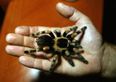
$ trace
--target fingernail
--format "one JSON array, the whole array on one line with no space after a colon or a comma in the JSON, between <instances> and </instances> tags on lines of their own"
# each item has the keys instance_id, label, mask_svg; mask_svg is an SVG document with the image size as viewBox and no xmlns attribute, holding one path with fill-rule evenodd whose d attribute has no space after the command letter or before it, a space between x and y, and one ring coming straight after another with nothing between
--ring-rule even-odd
<instances>
[{"instance_id":1,"label":"fingernail","mask_svg":"<svg viewBox=\"0 0 116 82\"><path fill-rule=\"evenodd\" d=\"M72 10L72 7L69 6L64 4L65 3L58 3L57 6L61 8L68 10L66 11Z\"/></svg>"},{"instance_id":2,"label":"fingernail","mask_svg":"<svg viewBox=\"0 0 116 82\"><path fill-rule=\"evenodd\" d=\"M56 9L63 15L67 17L73 14L74 12L74 8L66 5L62 3L58 3L56 6Z\"/></svg>"},{"instance_id":3,"label":"fingernail","mask_svg":"<svg viewBox=\"0 0 116 82\"><path fill-rule=\"evenodd\" d=\"M14 52L14 48L13 47L8 45L8 47L7 45L5 49L6 51L6 52L10 54L10 52L11 54L13 50Z\"/></svg>"},{"instance_id":4,"label":"fingernail","mask_svg":"<svg viewBox=\"0 0 116 82\"><path fill-rule=\"evenodd\" d=\"M27 66L32 67L34 63L34 59L30 57L25 56L21 56L19 59L19 62Z\"/></svg>"},{"instance_id":5,"label":"fingernail","mask_svg":"<svg viewBox=\"0 0 116 82\"><path fill-rule=\"evenodd\" d=\"M9 42L10 42L16 38L16 37L13 36L13 33L11 33L6 36L6 41Z\"/></svg>"},{"instance_id":6,"label":"fingernail","mask_svg":"<svg viewBox=\"0 0 116 82\"><path fill-rule=\"evenodd\" d=\"M16 27L15 32L15 33L22 34L27 34L29 29L25 26L18 26L20 27Z\"/></svg>"},{"instance_id":7,"label":"fingernail","mask_svg":"<svg viewBox=\"0 0 116 82\"><path fill-rule=\"evenodd\" d=\"M21 56L19 59L19 60L23 65L26 60L24 56Z\"/></svg>"},{"instance_id":8,"label":"fingernail","mask_svg":"<svg viewBox=\"0 0 116 82\"><path fill-rule=\"evenodd\" d=\"M16 33L20 33L23 28L21 27L16 27L15 31Z\"/></svg>"},{"instance_id":9,"label":"fingernail","mask_svg":"<svg viewBox=\"0 0 116 82\"><path fill-rule=\"evenodd\" d=\"M24 54L23 49L23 47L16 46L8 45L7 45L5 49L7 53L12 55L15 56L20 56Z\"/></svg>"}]
</instances>

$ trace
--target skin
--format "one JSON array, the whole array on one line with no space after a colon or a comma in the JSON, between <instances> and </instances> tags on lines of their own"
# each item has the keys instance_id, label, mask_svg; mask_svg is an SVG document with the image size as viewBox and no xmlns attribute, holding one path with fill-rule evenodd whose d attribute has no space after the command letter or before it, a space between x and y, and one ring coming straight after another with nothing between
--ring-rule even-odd
<instances>
[{"instance_id":1,"label":"skin","mask_svg":"<svg viewBox=\"0 0 116 82\"><path fill-rule=\"evenodd\" d=\"M79 11L72 7L66 5L62 3L58 3L56 6L57 11L63 16L76 23L74 24L77 25L79 28L80 30L83 26L87 26L87 30L86 30L83 38L81 42L81 46L82 45L85 52L81 55L87 60L88 60L89 64L85 64L79 61L80 60L73 59L74 63L75 63L75 67L73 67L68 63L67 62L64 58L60 58L62 59L62 63L61 64L55 71L57 73L64 74L72 76L81 76L83 75L99 73L103 74L103 76L107 76L105 72L107 71L109 71L104 68L108 66L105 62L107 58L104 54L104 51L110 50L105 47L107 47L106 44L103 43L102 38L100 34L96 29L94 25L92 23L89 18ZM42 70L49 71L50 65L51 67L51 62L52 58L49 60L44 59L40 58L34 58L29 56L25 54L24 55L24 50L27 49L32 49L36 47L35 42L35 38L29 37L29 35L40 30L45 29L49 29L53 30L53 28L46 27L40 26L28 27L30 26L20 26L15 29L15 33L9 33L6 37L6 41L13 45L9 45L9 43L6 47L6 52L14 56L18 56L19 58L19 62L24 65L28 67L34 68ZM40 52L36 55L46 55L45 53L41 52ZM63 31L64 31L69 27L63 27L62 30ZM78 35L77 39L79 37ZM109 74L111 75L110 72ZM68 26L70 27L72 26ZM56 28L58 28L57 26Z\"/></svg>"}]
</instances>

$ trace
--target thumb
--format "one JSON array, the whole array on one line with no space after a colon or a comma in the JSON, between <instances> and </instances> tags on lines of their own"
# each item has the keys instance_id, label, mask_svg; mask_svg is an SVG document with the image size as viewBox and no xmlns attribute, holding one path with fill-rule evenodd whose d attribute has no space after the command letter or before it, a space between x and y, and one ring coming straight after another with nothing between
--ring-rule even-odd
<instances>
[{"instance_id":1,"label":"thumb","mask_svg":"<svg viewBox=\"0 0 116 82\"><path fill-rule=\"evenodd\" d=\"M58 3L56 6L57 11L62 15L67 18L69 18L69 20L76 22L79 20L82 21L82 20L87 21L89 21L88 17L84 15L84 14L72 7L64 4L62 3Z\"/></svg>"}]
</instances>

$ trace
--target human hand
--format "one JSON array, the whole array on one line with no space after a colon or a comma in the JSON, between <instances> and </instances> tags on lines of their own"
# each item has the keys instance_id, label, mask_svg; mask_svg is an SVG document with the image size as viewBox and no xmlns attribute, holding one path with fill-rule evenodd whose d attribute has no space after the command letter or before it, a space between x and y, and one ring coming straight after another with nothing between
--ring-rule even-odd
<instances>
[{"instance_id":1,"label":"human hand","mask_svg":"<svg viewBox=\"0 0 116 82\"><path fill-rule=\"evenodd\" d=\"M88 17L83 14L79 11L73 8L63 4L64 3L58 3L56 6L57 11L62 15L72 21L77 22L74 24L80 28L84 27L82 26L87 26L87 28L82 39L81 44L84 50L84 53L81 55L90 63L86 64L85 64L81 62L76 59L73 59L74 63L75 63L75 67L72 67L66 60L62 58L62 62L60 66L55 70L56 73L65 74L73 76L79 76L94 73L99 73L101 71L102 65L101 67L102 55L102 40L101 36L92 23ZM45 59L39 58L35 58L24 54L25 49L29 48L33 48L35 47L34 42L35 39L29 36L31 34L34 32L37 32L38 30L45 29L52 29L50 30L54 29L49 27L36 26L32 27L28 26L20 26L16 28L15 33L11 33L7 35L6 40L9 43L13 45L7 45L6 48L6 52L10 54L15 56L19 56L19 62L28 67L36 68L39 69L47 71L49 71L49 69L51 65L51 61ZM62 30L65 30L69 27L63 27ZM46 54L41 52L40 54ZM56 28L58 28L57 26Z\"/></svg>"}]
</instances>

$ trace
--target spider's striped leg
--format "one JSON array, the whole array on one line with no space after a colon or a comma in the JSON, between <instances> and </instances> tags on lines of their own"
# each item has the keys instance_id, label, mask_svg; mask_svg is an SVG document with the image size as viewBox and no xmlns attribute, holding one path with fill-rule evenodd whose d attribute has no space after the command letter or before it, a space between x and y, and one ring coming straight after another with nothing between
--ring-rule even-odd
<instances>
[{"instance_id":1,"label":"spider's striped leg","mask_svg":"<svg viewBox=\"0 0 116 82\"><path fill-rule=\"evenodd\" d=\"M88 64L88 61L79 53L77 53L77 58L81 61L86 64Z\"/></svg>"},{"instance_id":2,"label":"spider's striped leg","mask_svg":"<svg viewBox=\"0 0 116 82\"><path fill-rule=\"evenodd\" d=\"M48 30L42 30L44 31L35 32L37 33L33 33L29 36L37 38L40 34L49 34L51 32Z\"/></svg>"},{"instance_id":3,"label":"spider's striped leg","mask_svg":"<svg viewBox=\"0 0 116 82\"><path fill-rule=\"evenodd\" d=\"M83 26L85 27L81 28L82 32L84 33L87 28L87 26Z\"/></svg>"},{"instance_id":4,"label":"spider's striped leg","mask_svg":"<svg viewBox=\"0 0 116 82\"><path fill-rule=\"evenodd\" d=\"M44 30L39 33L41 34L48 34L52 32L49 30Z\"/></svg>"},{"instance_id":5,"label":"spider's striped leg","mask_svg":"<svg viewBox=\"0 0 116 82\"><path fill-rule=\"evenodd\" d=\"M85 31L87 28L85 25L82 29L81 27L82 34L76 42L78 42L80 44L85 32Z\"/></svg>"},{"instance_id":6,"label":"spider's striped leg","mask_svg":"<svg viewBox=\"0 0 116 82\"><path fill-rule=\"evenodd\" d=\"M72 33L66 36L68 39L72 41L77 35L81 33L81 31L73 31Z\"/></svg>"},{"instance_id":7,"label":"spider's striped leg","mask_svg":"<svg viewBox=\"0 0 116 82\"><path fill-rule=\"evenodd\" d=\"M69 29L67 29L63 34L64 37L66 37L66 35L70 32L72 31Z\"/></svg>"},{"instance_id":8,"label":"spider's striped leg","mask_svg":"<svg viewBox=\"0 0 116 82\"><path fill-rule=\"evenodd\" d=\"M88 61L80 54L84 52L85 51L81 49L81 50L74 48L73 49L75 53L76 54L71 56L74 57L86 64L88 64Z\"/></svg>"},{"instance_id":9,"label":"spider's striped leg","mask_svg":"<svg viewBox=\"0 0 116 82\"><path fill-rule=\"evenodd\" d=\"M82 50L82 46L77 42L79 41L74 40L72 40L76 42L71 42L73 43L69 44L75 48L79 49L80 47Z\"/></svg>"},{"instance_id":10,"label":"spider's striped leg","mask_svg":"<svg viewBox=\"0 0 116 82\"><path fill-rule=\"evenodd\" d=\"M70 65L74 67L75 65L72 59L72 57L68 56L70 57L65 56L64 57Z\"/></svg>"},{"instance_id":11,"label":"spider's striped leg","mask_svg":"<svg viewBox=\"0 0 116 82\"><path fill-rule=\"evenodd\" d=\"M78 27L76 26L69 28L63 33L64 38L65 37L66 37L68 33L72 31L76 31Z\"/></svg>"},{"instance_id":12,"label":"spider's striped leg","mask_svg":"<svg viewBox=\"0 0 116 82\"><path fill-rule=\"evenodd\" d=\"M25 50L24 53L27 54L31 55L31 56L35 57L35 54L37 50L35 49L31 49L29 50Z\"/></svg>"},{"instance_id":13,"label":"spider's striped leg","mask_svg":"<svg viewBox=\"0 0 116 82\"><path fill-rule=\"evenodd\" d=\"M76 26L74 26L70 28L71 31L75 31L79 28Z\"/></svg>"},{"instance_id":14,"label":"spider's striped leg","mask_svg":"<svg viewBox=\"0 0 116 82\"><path fill-rule=\"evenodd\" d=\"M32 37L37 37L41 34L44 34L48 32L44 30L42 31L41 31L34 33L31 34Z\"/></svg>"},{"instance_id":15,"label":"spider's striped leg","mask_svg":"<svg viewBox=\"0 0 116 82\"><path fill-rule=\"evenodd\" d=\"M73 61L71 55L70 57L71 53L69 51L65 51L65 55L63 57L67 60L70 65L74 67L75 65Z\"/></svg>"},{"instance_id":16,"label":"spider's striped leg","mask_svg":"<svg viewBox=\"0 0 116 82\"><path fill-rule=\"evenodd\" d=\"M53 33L55 33L57 37L61 37L61 30L57 29L53 31L55 32Z\"/></svg>"},{"instance_id":17,"label":"spider's striped leg","mask_svg":"<svg viewBox=\"0 0 116 82\"><path fill-rule=\"evenodd\" d=\"M72 41L77 35L81 33L81 31L76 29L78 29L78 27L76 26L71 28L70 28L72 32L73 33L71 33L65 36L68 38L68 39Z\"/></svg>"},{"instance_id":18,"label":"spider's striped leg","mask_svg":"<svg viewBox=\"0 0 116 82\"><path fill-rule=\"evenodd\" d=\"M48 33L54 40L55 37L52 31L48 31Z\"/></svg>"},{"instance_id":19,"label":"spider's striped leg","mask_svg":"<svg viewBox=\"0 0 116 82\"><path fill-rule=\"evenodd\" d=\"M54 71L58 66L61 61L59 60L59 56L58 55L54 55L52 61L51 62L51 66L49 70L51 71L49 72L54 72Z\"/></svg>"},{"instance_id":20,"label":"spider's striped leg","mask_svg":"<svg viewBox=\"0 0 116 82\"><path fill-rule=\"evenodd\" d=\"M32 54L36 52L36 49L31 49L29 50L25 50L24 53L27 54Z\"/></svg>"},{"instance_id":21,"label":"spider's striped leg","mask_svg":"<svg viewBox=\"0 0 116 82\"><path fill-rule=\"evenodd\" d=\"M35 32L37 33L33 33L29 36L37 38L40 33L41 32Z\"/></svg>"}]
</instances>

